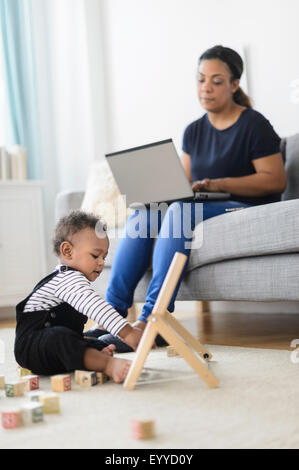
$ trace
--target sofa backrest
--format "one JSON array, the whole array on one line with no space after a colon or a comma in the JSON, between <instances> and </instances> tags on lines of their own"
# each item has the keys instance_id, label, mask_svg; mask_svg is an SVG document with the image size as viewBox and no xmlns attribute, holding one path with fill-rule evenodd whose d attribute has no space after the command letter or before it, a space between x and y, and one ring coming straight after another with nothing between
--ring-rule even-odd
<instances>
[{"instance_id":1,"label":"sofa backrest","mask_svg":"<svg viewBox=\"0 0 299 470\"><path fill-rule=\"evenodd\" d=\"M299 133L281 140L281 149L282 153L285 163L285 167L287 175L287 185L285 190L282 196L282 200L286 200L295 199L299 198Z\"/></svg>"}]
</instances>

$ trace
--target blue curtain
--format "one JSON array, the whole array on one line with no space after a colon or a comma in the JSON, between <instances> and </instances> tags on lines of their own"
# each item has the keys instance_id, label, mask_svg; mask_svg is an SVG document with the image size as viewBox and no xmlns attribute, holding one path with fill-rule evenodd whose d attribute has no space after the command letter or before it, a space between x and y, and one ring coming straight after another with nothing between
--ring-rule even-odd
<instances>
[{"instance_id":1,"label":"blue curtain","mask_svg":"<svg viewBox=\"0 0 299 470\"><path fill-rule=\"evenodd\" d=\"M10 145L15 144L21 145L27 149L27 173L29 179L40 179L42 176L42 170L40 148L39 116L37 102L37 92L34 57L32 25L31 16L31 0L0 0L0 40L2 42L8 111L7 128L7 140L6 144Z\"/></svg>"}]
</instances>

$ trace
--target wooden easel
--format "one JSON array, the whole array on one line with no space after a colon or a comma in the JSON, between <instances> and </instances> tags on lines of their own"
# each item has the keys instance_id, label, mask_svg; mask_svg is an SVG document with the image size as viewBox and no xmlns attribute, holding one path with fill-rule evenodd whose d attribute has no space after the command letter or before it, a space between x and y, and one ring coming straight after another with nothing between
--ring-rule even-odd
<instances>
[{"instance_id":1,"label":"wooden easel","mask_svg":"<svg viewBox=\"0 0 299 470\"><path fill-rule=\"evenodd\" d=\"M148 317L148 322L137 349L136 354L124 383L124 388L128 390L134 390L140 375L146 359L154 343L155 339L158 333L174 348L206 383L212 388L216 387L219 381L204 362L211 359L212 355L169 313L167 309L173 293L186 262L187 258L184 254L177 252L174 257L164 281L153 309L152 314ZM200 358L194 353L197 352Z\"/></svg>"}]
</instances>

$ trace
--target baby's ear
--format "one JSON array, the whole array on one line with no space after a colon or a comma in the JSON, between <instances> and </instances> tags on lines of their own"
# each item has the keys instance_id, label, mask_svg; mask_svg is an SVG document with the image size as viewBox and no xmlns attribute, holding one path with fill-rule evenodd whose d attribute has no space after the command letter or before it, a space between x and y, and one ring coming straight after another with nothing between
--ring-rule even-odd
<instances>
[{"instance_id":1,"label":"baby's ear","mask_svg":"<svg viewBox=\"0 0 299 470\"><path fill-rule=\"evenodd\" d=\"M66 258L69 259L71 259L72 255L72 252L73 248L70 242L69 241L65 241L61 243L60 248L60 254Z\"/></svg>"}]
</instances>

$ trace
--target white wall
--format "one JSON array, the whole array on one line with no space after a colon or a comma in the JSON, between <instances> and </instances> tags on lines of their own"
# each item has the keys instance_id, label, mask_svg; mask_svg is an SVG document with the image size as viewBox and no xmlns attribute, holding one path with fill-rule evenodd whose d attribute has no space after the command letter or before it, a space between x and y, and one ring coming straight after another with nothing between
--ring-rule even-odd
<instances>
[{"instance_id":1,"label":"white wall","mask_svg":"<svg viewBox=\"0 0 299 470\"><path fill-rule=\"evenodd\" d=\"M198 56L206 49L218 43L231 47L246 47L249 88L255 107L267 117L282 137L299 131L299 103L291 102L292 82L299 78L298 44L299 40L298 24L299 12L299 3L293 0L254 0L250 1L230 0L215 0L211 3L200 0L103 0L105 32L106 87L108 94L108 150L112 151L169 137L173 137L179 151L183 132L187 124L204 113L196 100L195 73Z\"/></svg>"}]
</instances>

